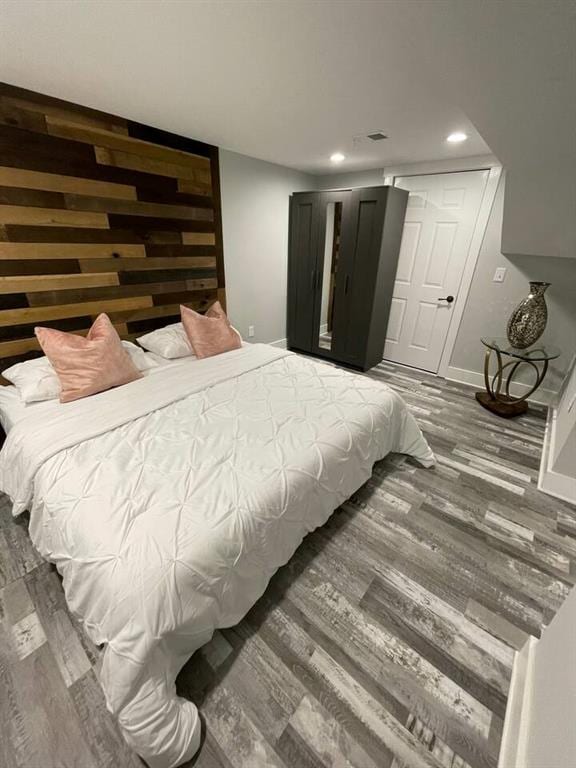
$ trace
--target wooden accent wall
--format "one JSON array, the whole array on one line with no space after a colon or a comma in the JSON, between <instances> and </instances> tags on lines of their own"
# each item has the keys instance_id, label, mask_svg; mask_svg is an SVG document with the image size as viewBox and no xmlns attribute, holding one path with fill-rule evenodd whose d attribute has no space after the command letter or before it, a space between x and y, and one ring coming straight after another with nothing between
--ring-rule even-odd
<instances>
[{"instance_id":1,"label":"wooden accent wall","mask_svg":"<svg viewBox=\"0 0 576 768\"><path fill-rule=\"evenodd\" d=\"M218 297L225 305L218 157L218 148L134 122L0 83L0 370L22 359L39 354L33 328L37 324L85 334L97 314L107 312L123 339L133 337L179 319L179 304L203 311Z\"/></svg>"}]
</instances>

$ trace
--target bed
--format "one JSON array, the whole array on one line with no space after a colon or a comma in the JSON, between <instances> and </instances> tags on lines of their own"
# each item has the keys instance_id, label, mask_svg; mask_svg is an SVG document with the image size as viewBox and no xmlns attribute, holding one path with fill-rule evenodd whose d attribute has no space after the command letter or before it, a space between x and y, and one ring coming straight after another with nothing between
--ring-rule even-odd
<instances>
[{"instance_id":1,"label":"bed","mask_svg":"<svg viewBox=\"0 0 576 768\"><path fill-rule=\"evenodd\" d=\"M371 476L373 463L392 451L411 455L427 468L435 463L433 454L401 398L383 383L266 345L256 344L202 360L184 358L130 384L70 403L49 402L10 417L6 442L0 454L0 488L12 498L14 515L30 510L30 536L41 554L56 565L62 577L68 604L94 642L105 645L100 679L109 709L117 718L127 742L154 768L177 766L192 757L200 744L200 721L194 704L176 696L175 677L193 652L207 642L216 628L235 625L264 591L273 573L288 561L305 535L325 522L333 511Z\"/></svg>"}]
</instances>

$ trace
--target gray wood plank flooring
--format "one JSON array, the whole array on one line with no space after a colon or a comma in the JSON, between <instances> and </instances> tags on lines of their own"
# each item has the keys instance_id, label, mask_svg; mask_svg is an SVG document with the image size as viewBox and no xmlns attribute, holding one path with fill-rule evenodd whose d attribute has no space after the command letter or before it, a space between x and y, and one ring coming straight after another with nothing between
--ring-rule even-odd
<instances>
[{"instance_id":1,"label":"gray wood plank flooring","mask_svg":"<svg viewBox=\"0 0 576 768\"><path fill-rule=\"evenodd\" d=\"M194 765L201 768L496 768L514 653L530 634L537 636L555 614L576 579L576 508L537 492L536 483L545 419L544 409L532 409L517 421L504 421L480 408L470 388L385 363L368 373L399 390L419 422L440 462L434 470L423 470L410 460L394 454L375 466L372 478L317 531L308 536L289 564L277 573L263 597L238 626L217 632L211 642L191 659L178 678L179 692L198 704L206 724L206 739ZM97 678L99 654L67 611L58 575L33 551L24 520L13 521L5 498L0 503L0 767L5 768L134 768L143 764L125 745L106 709Z\"/></svg>"}]
</instances>

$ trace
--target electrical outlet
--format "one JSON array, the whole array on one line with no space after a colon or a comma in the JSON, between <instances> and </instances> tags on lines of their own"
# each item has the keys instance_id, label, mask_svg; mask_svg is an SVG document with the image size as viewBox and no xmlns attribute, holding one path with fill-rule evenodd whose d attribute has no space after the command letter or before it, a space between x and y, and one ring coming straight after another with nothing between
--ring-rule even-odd
<instances>
[{"instance_id":1,"label":"electrical outlet","mask_svg":"<svg viewBox=\"0 0 576 768\"><path fill-rule=\"evenodd\" d=\"M253 325L249 325L248 328L248 336L250 337L254 337L255 333L255 328Z\"/></svg>"},{"instance_id":2,"label":"electrical outlet","mask_svg":"<svg viewBox=\"0 0 576 768\"><path fill-rule=\"evenodd\" d=\"M500 283L504 282L505 277L507 269L503 267L498 267L495 271L493 278L493 282L496 282Z\"/></svg>"}]
</instances>

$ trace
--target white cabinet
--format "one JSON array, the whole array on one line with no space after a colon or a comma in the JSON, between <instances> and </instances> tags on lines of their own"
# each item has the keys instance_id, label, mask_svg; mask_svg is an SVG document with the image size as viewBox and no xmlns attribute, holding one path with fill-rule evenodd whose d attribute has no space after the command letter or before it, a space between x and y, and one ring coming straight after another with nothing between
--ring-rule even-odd
<instances>
[{"instance_id":1,"label":"white cabinet","mask_svg":"<svg viewBox=\"0 0 576 768\"><path fill-rule=\"evenodd\" d=\"M563 499L572 503L576 503L576 357L572 362L571 370L566 379L559 400L558 405L550 410L540 471L539 482L538 486L540 490Z\"/></svg>"}]
</instances>

